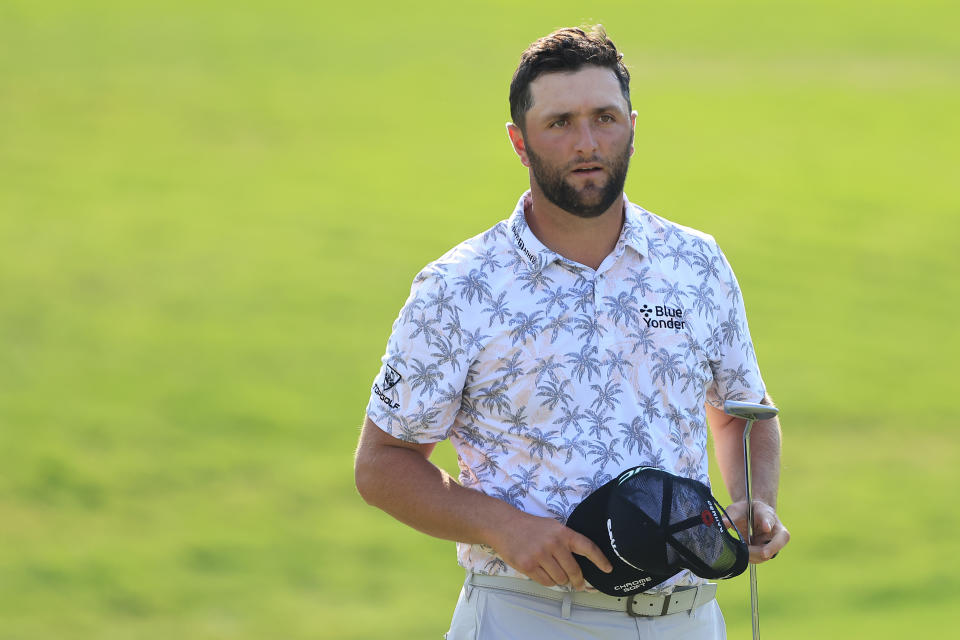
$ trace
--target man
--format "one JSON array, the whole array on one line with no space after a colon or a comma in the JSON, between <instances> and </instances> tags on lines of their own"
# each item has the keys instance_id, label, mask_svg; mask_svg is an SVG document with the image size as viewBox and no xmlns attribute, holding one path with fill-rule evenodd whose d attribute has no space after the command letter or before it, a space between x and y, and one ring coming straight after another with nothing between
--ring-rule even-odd
<instances>
[{"instance_id":1,"label":"man","mask_svg":"<svg viewBox=\"0 0 960 640\"><path fill-rule=\"evenodd\" d=\"M631 109L628 72L612 42L598 26L592 30L561 29L531 44L522 56L511 84L509 138L531 181L510 218L458 246L421 271L395 324L372 393L356 457L356 482L363 499L428 535L457 541L459 563L469 572L447 638L552 638L725 637L722 618L713 596L682 613L636 618L629 616L624 600L591 591L573 555L578 553L606 572L611 563L591 540L564 526L571 511L588 494L630 466L653 466L707 483L706 428L709 421L720 469L734 502L727 514L745 531L741 435L745 422L722 414L724 399L771 403L758 370L736 278L712 237L664 220L629 202L623 193L637 113ZM755 521L760 543L749 548L752 563L769 561L790 539L775 511L779 474L780 427L775 419L756 423L752 436ZM449 437L459 455L459 483L428 460L435 443ZM684 570L653 592L655 598L693 588L706 581Z\"/></svg>"}]
</instances>

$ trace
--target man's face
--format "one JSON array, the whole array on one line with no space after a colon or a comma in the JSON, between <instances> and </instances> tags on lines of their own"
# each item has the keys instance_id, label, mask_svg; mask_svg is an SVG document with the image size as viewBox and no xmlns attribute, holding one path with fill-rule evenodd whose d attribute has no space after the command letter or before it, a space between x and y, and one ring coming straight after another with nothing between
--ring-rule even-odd
<instances>
[{"instance_id":1,"label":"man's face","mask_svg":"<svg viewBox=\"0 0 960 640\"><path fill-rule=\"evenodd\" d=\"M549 201L572 214L586 218L599 216L621 196L633 147L633 130L636 114L631 113L613 70L594 66L587 66L575 72L558 72L541 75L529 85L534 105L526 112L521 158L526 156L533 178Z\"/></svg>"}]
</instances>

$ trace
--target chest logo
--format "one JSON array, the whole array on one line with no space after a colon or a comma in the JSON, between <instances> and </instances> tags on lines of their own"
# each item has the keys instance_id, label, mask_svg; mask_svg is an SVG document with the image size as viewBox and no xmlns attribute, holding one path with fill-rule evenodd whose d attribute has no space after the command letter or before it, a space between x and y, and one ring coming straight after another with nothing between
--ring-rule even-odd
<instances>
[{"instance_id":1,"label":"chest logo","mask_svg":"<svg viewBox=\"0 0 960 640\"><path fill-rule=\"evenodd\" d=\"M676 307L670 307L662 305L656 305L651 307L645 303L639 310L643 315L643 320L647 327L652 328L669 328L677 330L686 328L683 309Z\"/></svg>"}]
</instances>

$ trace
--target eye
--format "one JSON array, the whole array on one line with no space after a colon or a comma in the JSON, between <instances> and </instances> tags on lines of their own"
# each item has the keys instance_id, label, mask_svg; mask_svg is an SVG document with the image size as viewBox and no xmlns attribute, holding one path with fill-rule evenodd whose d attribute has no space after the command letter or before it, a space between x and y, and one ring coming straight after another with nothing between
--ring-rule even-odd
<instances>
[{"instance_id":1,"label":"eye","mask_svg":"<svg viewBox=\"0 0 960 640\"><path fill-rule=\"evenodd\" d=\"M559 119L550 123L550 128L561 128L567 125L567 121L563 119Z\"/></svg>"},{"instance_id":2,"label":"eye","mask_svg":"<svg viewBox=\"0 0 960 640\"><path fill-rule=\"evenodd\" d=\"M615 121L615 119L612 115L608 114L601 114L598 119L599 122L605 124L611 123Z\"/></svg>"}]
</instances>

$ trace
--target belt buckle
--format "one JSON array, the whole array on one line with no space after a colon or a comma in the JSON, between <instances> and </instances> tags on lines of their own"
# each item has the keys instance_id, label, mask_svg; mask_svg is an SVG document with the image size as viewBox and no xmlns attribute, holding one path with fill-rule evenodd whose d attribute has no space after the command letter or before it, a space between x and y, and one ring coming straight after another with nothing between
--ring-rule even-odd
<instances>
[{"instance_id":1,"label":"belt buckle","mask_svg":"<svg viewBox=\"0 0 960 640\"><path fill-rule=\"evenodd\" d=\"M662 609L656 613L642 613L634 610L634 604L636 596L644 594L636 594L627 597L626 612L630 617L658 617L666 614L670 604L670 595L659 596L663 601Z\"/></svg>"}]
</instances>

